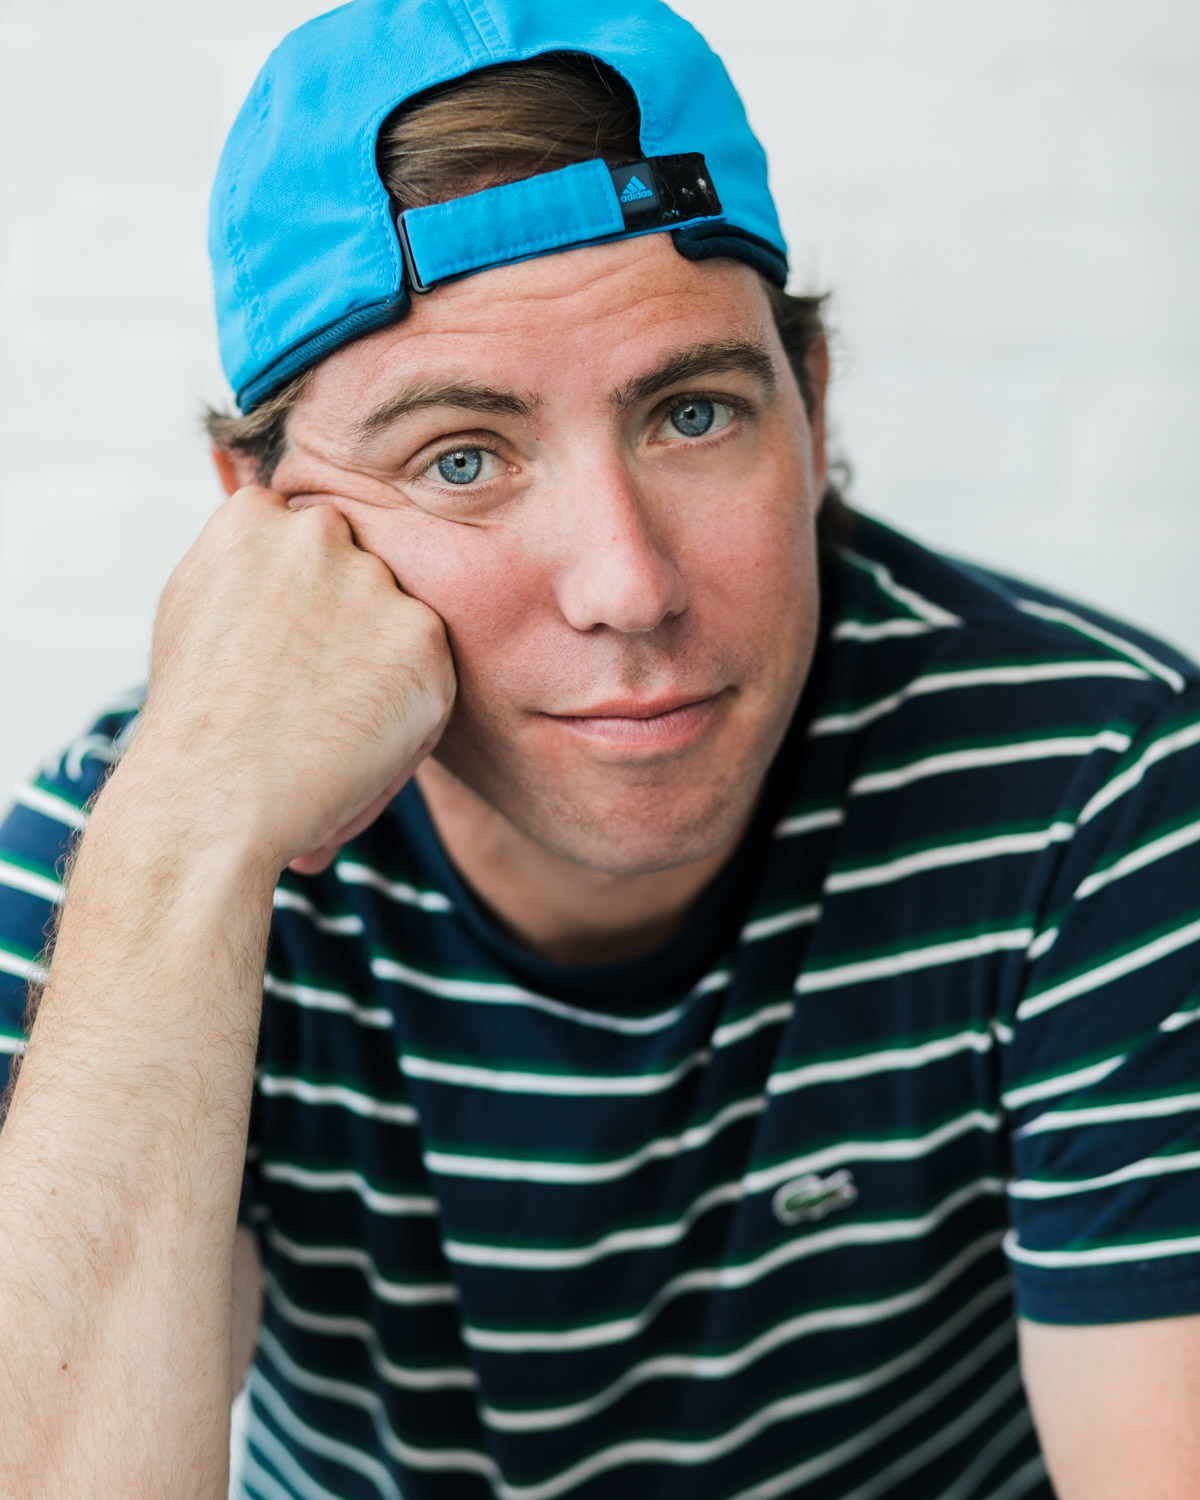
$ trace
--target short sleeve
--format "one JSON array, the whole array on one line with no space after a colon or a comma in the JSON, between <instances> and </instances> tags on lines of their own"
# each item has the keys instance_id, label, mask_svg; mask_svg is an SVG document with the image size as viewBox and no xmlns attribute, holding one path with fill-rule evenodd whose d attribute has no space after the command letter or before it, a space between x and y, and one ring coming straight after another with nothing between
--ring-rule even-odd
<instances>
[{"instance_id":1,"label":"short sleeve","mask_svg":"<svg viewBox=\"0 0 1200 1500\"><path fill-rule=\"evenodd\" d=\"M1200 689L1193 687L1173 697L1098 786L1089 786L1061 825L1059 861L1030 951L1026 982L1003 1031L1002 1098L1011 1140L1010 1229L1006 1242L1020 1315L1050 1323L1101 1323L1200 1313Z\"/></svg>"},{"instance_id":2,"label":"short sleeve","mask_svg":"<svg viewBox=\"0 0 1200 1500\"><path fill-rule=\"evenodd\" d=\"M23 1054L33 1004L45 977L45 958L62 896L65 871L74 843L87 822L89 804L102 786L136 720L140 696L135 696L105 713L90 729L16 791L14 803L0 825L0 1074L6 1082L14 1059Z\"/></svg>"}]
</instances>

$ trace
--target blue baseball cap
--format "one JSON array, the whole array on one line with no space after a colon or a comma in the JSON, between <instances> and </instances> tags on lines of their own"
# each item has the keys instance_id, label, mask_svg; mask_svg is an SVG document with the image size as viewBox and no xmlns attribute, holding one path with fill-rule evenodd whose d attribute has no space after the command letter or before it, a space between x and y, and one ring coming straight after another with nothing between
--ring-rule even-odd
<instances>
[{"instance_id":1,"label":"blue baseball cap","mask_svg":"<svg viewBox=\"0 0 1200 1500\"><path fill-rule=\"evenodd\" d=\"M413 297L453 277L572 247L667 230L685 257L734 256L782 286L787 276L786 248L768 185L766 159L723 64L694 29L659 0L355 0L290 32L267 61L233 125L220 161L212 195L209 239L222 361L241 410L247 413L295 376L343 344L401 318ZM639 106L641 160L614 165L592 160L397 214L376 167L376 143L381 126L397 107L434 86L498 64L518 62L551 52L590 54L627 82Z\"/></svg>"}]
</instances>

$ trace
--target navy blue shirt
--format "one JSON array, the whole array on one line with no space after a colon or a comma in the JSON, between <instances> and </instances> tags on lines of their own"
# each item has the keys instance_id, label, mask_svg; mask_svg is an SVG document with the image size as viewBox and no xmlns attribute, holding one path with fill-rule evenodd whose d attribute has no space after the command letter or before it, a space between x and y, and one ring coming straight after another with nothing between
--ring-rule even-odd
<instances>
[{"instance_id":1,"label":"navy blue shirt","mask_svg":"<svg viewBox=\"0 0 1200 1500\"><path fill-rule=\"evenodd\" d=\"M284 876L277 890L242 1217L258 1237L265 1268L265 1318L251 1382L246 1495L424 1500L813 1497L817 1500L1011 1500L1050 1496L1017 1366L1014 1318L1090 1324L1200 1312L1200 697L1197 669L1158 642L1051 595L941 558L862 518L848 546L825 562L820 646L810 681L742 846L677 935L645 960L577 968L539 960L501 935L448 860L414 785L320 877ZM0 1031L19 1051L23 997L57 893L56 866L135 709L108 716L30 787L0 833Z\"/></svg>"}]
</instances>

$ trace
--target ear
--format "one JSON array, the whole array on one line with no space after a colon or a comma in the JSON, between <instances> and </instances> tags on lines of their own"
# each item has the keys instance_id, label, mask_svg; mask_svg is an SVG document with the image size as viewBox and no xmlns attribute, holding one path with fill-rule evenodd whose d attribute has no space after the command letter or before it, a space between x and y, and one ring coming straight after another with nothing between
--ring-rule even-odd
<instances>
[{"instance_id":1,"label":"ear","mask_svg":"<svg viewBox=\"0 0 1200 1500\"><path fill-rule=\"evenodd\" d=\"M830 359L827 337L822 333L813 343L805 359L812 397L812 409L809 419L812 444L812 457L816 497L822 497L828 476L826 409L826 395L830 373Z\"/></svg>"},{"instance_id":2,"label":"ear","mask_svg":"<svg viewBox=\"0 0 1200 1500\"><path fill-rule=\"evenodd\" d=\"M214 463L221 483L227 495L232 496L239 488L259 482L257 468L252 458L247 454L234 450L223 449L214 445L211 450Z\"/></svg>"}]
</instances>

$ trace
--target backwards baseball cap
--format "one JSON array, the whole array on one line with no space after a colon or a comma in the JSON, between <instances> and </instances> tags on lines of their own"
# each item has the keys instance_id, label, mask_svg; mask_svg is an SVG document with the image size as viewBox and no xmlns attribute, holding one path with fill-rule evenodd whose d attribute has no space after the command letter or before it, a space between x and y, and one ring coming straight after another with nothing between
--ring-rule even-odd
<instances>
[{"instance_id":1,"label":"backwards baseball cap","mask_svg":"<svg viewBox=\"0 0 1200 1500\"><path fill-rule=\"evenodd\" d=\"M267 61L230 131L214 184L209 235L222 360L242 412L248 412L297 375L343 344L401 318L415 296L450 278L573 247L666 230L687 259L736 256L781 286L787 278L786 248L767 182L766 160L724 66L694 29L658 0L354 0L290 33ZM376 167L376 142L382 124L401 104L438 85L485 68L551 53L586 53L614 70L629 86L640 109L640 160L614 165L595 159L397 214Z\"/></svg>"}]
</instances>

